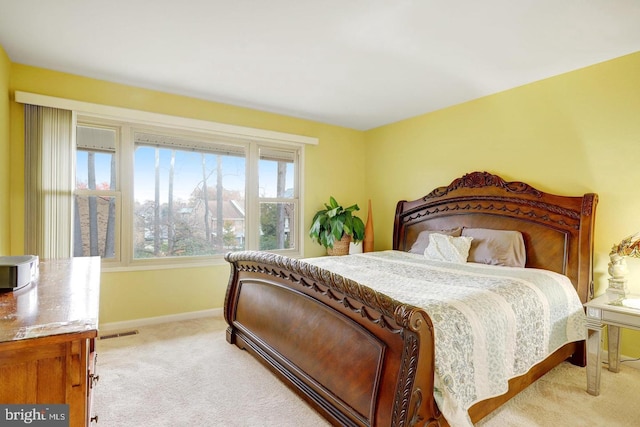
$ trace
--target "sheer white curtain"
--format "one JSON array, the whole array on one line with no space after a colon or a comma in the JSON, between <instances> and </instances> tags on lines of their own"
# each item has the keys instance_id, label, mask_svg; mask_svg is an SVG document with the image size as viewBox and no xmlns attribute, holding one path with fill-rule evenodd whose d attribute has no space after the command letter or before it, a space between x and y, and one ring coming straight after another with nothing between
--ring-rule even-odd
<instances>
[{"instance_id":1,"label":"sheer white curtain","mask_svg":"<svg viewBox=\"0 0 640 427\"><path fill-rule=\"evenodd\" d=\"M72 257L73 196L75 170L74 117L72 111L31 105L25 105L25 253L39 255L41 259L55 259Z\"/></svg>"}]
</instances>

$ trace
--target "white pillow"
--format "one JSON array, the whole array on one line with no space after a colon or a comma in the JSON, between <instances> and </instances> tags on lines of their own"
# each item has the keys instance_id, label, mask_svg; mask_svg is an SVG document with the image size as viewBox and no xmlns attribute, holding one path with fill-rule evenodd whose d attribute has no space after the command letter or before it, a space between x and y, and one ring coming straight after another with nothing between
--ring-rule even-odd
<instances>
[{"instance_id":1,"label":"white pillow","mask_svg":"<svg viewBox=\"0 0 640 427\"><path fill-rule=\"evenodd\" d=\"M409 251L410 253L423 254L429 243L429 238L430 234L435 233L446 235L450 235L455 237L459 237L462 232L462 227L452 228L454 229L442 230L424 230L419 233L415 241Z\"/></svg>"},{"instance_id":2,"label":"white pillow","mask_svg":"<svg viewBox=\"0 0 640 427\"><path fill-rule=\"evenodd\" d=\"M435 233L429 234L429 244L424 252L425 257L431 260L442 261L457 263L466 263L468 257L469 251L473 237L464 236L456 237Z\"/></svg>"}]
</instances>

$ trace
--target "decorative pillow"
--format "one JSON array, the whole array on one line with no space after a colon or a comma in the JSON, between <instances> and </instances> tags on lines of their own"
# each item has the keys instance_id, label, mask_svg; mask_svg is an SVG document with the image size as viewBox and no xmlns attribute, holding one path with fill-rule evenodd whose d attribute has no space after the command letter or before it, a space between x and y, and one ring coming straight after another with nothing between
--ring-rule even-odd
<instances>
[{"instance_id":1,"label":"decorative pillow","mask_svg":"<svg viewBox=\"0 0 640 427\"><path fill-rule=\"evenodd\" d=\"M518 267L524 267L526 263L526 251L523 236L519 231L486 229L476 228L464 228L462 232L462 236L474 237L469 254L468 261L472 262L495 265Z\"/></svg>"},{"instance_id":2,"label":"decorative pillow","mask_svg":"<svg viewBox=\"0 0 640 427\"><path fill-rule=\"evenodd\" d=\"M429 244L424 252L425 257L431 260L442 261L457 263L466 263L473 238L465 236L457 237L435 233L431 233L429 237Z\"/></svg>"},{"instance_id":3,"label":"decorative pillow","mask_svg":"<svg viewBox=\"0 0 640 427\"><path fill-rule=\"evenodd\" d=\"M461 236L462 228L460 227L446 230L425 230L420 232L416 240L409 251L410 253L423 254L425 250L429 244L429 236L433 233L435 233L457 237Z\"/></svg>"}]
</instances>

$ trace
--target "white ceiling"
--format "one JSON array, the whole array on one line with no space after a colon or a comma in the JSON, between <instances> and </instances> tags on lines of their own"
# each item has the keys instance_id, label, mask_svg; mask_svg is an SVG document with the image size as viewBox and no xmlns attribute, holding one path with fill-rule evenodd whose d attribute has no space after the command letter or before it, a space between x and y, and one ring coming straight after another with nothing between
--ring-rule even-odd
<instances>
[{"instance_id":1,"label":"white ceiling","mask_svg":"<svg viewBox=\"0 0 640 427\"><path fill-rule=\"evenodd\" d=\"M231 0L0 0L0 41L11 61L95 78L365 130L435 110L635 52L640 51L640 0Z\"/></svg>"}]
</instances>

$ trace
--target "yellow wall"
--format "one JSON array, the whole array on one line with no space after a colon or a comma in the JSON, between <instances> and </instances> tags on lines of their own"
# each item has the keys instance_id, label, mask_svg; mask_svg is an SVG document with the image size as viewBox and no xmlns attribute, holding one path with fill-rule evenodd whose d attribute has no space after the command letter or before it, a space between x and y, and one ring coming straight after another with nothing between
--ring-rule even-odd
<instances>
[{"instance_id":1,"label":"yellow wall","mask_svg":"<svg viewBox=\"0 0 640 427\"><path fill-rule=\"evenodd\" d=\"M364 133L354 130L268 113L91 79L18 64L11 64L10 92L23 91L95 103L283 132L316 137L320 140L319 146L307 146L304 168L305 218L304 231L309 228L312 214L323 206L323 202L333 195L344 203L364 205ZM225 264L203 268L192 268L121 272L106 272L102 274L100 322L104 323L167 315L222 307L230 268ZM0 219L4 215L11 215L11 253L17 254L23 253L24 237L24 178L24 134L24 117L22 105L11 101L11 125L13 129L11 143L11 197L14 202L14 209L0 208ZM324 249L307 238L304 256L318 256L324 254ZM6 186L6 176L0 175L0 182Z\"/></svg>"},{"instance_id":2,"label":"yellow wall","mask_svg":"<svg viewBox=\"0 0 640 427\"><path fill-rule=\"evenodd\" d=\"M9 205L10 151L10 127L9 92L10 66L10 61L1 45L0 47L0 197L3 207L0 207L0 255L8 255L10 251Z\"/></svg>"},{"instance_id":3,"label":"yellow wall","mask_svg":"<svg viewBox=\"0 0 640 427\"><path fill-rule=\"evenodd\" d=\"M524 181L546 192L569 195L596 192L600 198L596 218L595 251L595 275L596 295L606 290L608 254L613 244L625 237L640 230L640 100L640 52L630 55L438 111L375 129L366 132L366 187L374 205L376 249L391 248L394 207L397 200L419 198L438 185L444 185L470 171L486 171L497 174L508 180ZM640 293L640 259L629 259L630 290ZM640 335L630 334L625 330L624 334L633 335L632 339L622 339L624 354L640 355Z\"/></svg>"},{"instance_id":4,"label":"yellow wall","mask_svg":"<svg viewBox=\"0 0 640 427\"><path fill-rule=\"evenodd\" d=\"M397 199L417 199L435 186L447 184L453 179L475 170L497 173L506 179L526 181L543 191L571 195L595 191L600 197L596 220L595 269L596 293L602 293L606 287L608 253L612 245L628 235L640 230L640 199L636 190L640 177L640 65L640 52L469 102L364 132L268 113L152 91L11 63L0 50L0 92L19 90L97 103L318 137L320 145L307 147L305 167L305 231L313 214L331 194L344 203L357 203L364 208L369 197L372 201L375 229L375 247L379 250L391 248L392 219ZM228 276L228 267L224 265L205 268L109 273L104 273L102 283L101 322L112 322L221 307ZM10 101L10 145L5 125L7 100L0 101L0 153L10 150L11 171L7 175L6 155L0 159L0 196L8 191L12 209L6 204L0 205L0 252L18 254L23 250L23 107ZM622 353L640 356L640 336L624 330ZM630 289L640 294L640 260L630 259ZM323 255L324 250L307 239L305 256Z\"/></svg>"}]
</instances>

